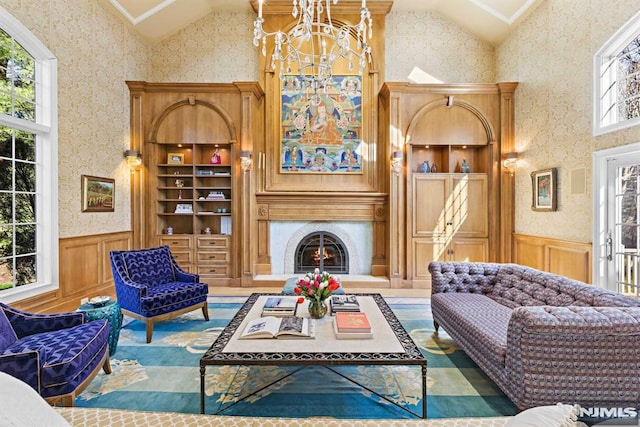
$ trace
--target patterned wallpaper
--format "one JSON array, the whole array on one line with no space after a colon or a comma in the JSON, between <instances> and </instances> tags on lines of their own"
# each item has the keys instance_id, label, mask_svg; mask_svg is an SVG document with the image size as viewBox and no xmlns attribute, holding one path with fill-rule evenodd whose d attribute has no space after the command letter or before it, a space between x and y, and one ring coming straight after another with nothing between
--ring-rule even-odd
<instances>
[{"instance_id":1,"label":"patterned wallpaper","mask_svg":"<svg viewBox=\"0 0 640 427\"><path fill-rule=\"evenodd\" d=\"M623 25L640 10L637 0L589 1L547 0L540 5L507 39L497 50L497 81L520 81L515 95L516 147L521 154L516 175L516 207L515 232L585 242L592 241L592 200L591 159L593 151L640 141L640 126L596 138L592 136L592 58L594 53ZM551 167L558 167L558 212L535 212L531 210L532 191L530 172ZM571 171L585 169L586 191L581 194L571 194Z\"/></svg>"},{"instance_id":2,"label":"patterned wallpaper","mask_svg":"<svg viewBox=\"0 0 640 427\"><path fill-rule=\"evenodd\" d=\"M258 81L258 49L253 46L252 38L254 13L223 12L206 16L153 47L151 58L152 64L151 81L164 82L215 82Z\"/></svg>"},{"instance_id":3,"label":"patterned wallpaper","mask_svg":"<svg viewBox=\"0 0 640 427\"><path fill-rule=\"evenodd\" d=\"M426 73L443 83L495 83L496 73L494 48L464 30L456 24L450 22L431 12L396 12L392 10L386 17L385 62L385 80L392 82L406 82L411 80L407 77L415 69Z\"/></svg>"},{"instance_id":4,"label":"patterned wallpaper","mask_svg":"<svg viewBox=\"0 0 640 427\"><path fill-rule=\"evenodd\" d=\"M591 154L594 150L640 141L640 128L632 129L596 138L591 136L591 63L593 53L640 8L635 0L588 1L546 0L496 50L433 12L390 12L386 22L386 80L391 81L408 81L408 75L415 67L445 82L458 83L520 81L516 94L516 145L523 154L516 176L516 232L583 241L591 240ZM158 44L150 46L96 0L61 0L42 2L38 0L0 0L0 4L37 35L58 58L59 88L59 207L61 237L121 231L130 229L129 172L123 163L122 152L129 144L129 97L125 80L213 82L257 81L258 51L251 41L253 14L232 12L209 15ZM116 178L116 213L80 213L80 174ZM559 211L554 213L531 212L530 171L549 167L559 167ZM568 178L572 169L585 169L587 178L586 194L570 194ZM240 30L247 37L236 37ZM590 225L576 228L575 223Z\"/></svg>"},{"instance_id":5,"label":"patterned wallpaper","mask_svg":"<svg viewBox=\"0 0 640 427\"><path fill-rule=\"evenodd\" d=\"M58 60L58 96L59 224L59 237L65 237L122 231L131 229L129 186L130 173L124 164L123 151L129 147L129 92L124 80L146 80L149 75L149 49L146 43L96 1L70 0L41 1L37 0L1 0L0 5L40 38ZM115 213L81 213L81 178L83 174L116 179Z\"/></svg>"}]
</instances>

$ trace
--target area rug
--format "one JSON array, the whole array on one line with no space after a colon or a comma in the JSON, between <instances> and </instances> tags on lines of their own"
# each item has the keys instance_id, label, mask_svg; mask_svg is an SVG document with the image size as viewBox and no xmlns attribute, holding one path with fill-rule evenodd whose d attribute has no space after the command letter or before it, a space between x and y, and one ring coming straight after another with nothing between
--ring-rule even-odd
<instances>
[{"instance_id":1,"label":"area rug","mask_svg":"<svg viewBox=\"0 0 640 427\"><path fill-rule=\"evenodd\" d=\"M419 367L332 367L336 372L320 367L311 366L298 370L271 366L267 367L207 367L205 390L207 414L225 407L221 415L272 417L299 417L330 416L336 418L385 419L414 418L422 406L420 372ZM76 406L87 407L192 413L200 412L200 383L199 360L242 305L244 298L232 297L214 297L209 302L210 322L205 322L199 310L155 325L152 343L146 345L144 324L125 318L116 353L111 357L112 375L99 374L77 399ZM385 298L388 304L428 360L427 418L476 417L514 415L517 411L515 406L455 344L442 330L435 338L428 298ZM281 377L286 378L252 395L257 390ZM366 385L374 393L355 384L344 377Z\"/></svg>"}]
</instances>

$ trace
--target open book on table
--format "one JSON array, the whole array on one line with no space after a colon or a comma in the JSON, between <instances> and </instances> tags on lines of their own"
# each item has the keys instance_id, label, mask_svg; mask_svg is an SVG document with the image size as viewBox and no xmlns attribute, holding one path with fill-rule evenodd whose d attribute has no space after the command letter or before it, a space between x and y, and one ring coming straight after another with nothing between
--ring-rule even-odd
<instances>
[{"instance_id":1,"label":"open book on table","mask_svg":"<svg viewBox=\"0 0 640 427\"><path fill-rule=\"evenodd\" d=\"M254 319L249 321L239 339L272 338L315 338L315 323L314 319L305 318L292 316L278 317L267 316Z\"/></svg>"}]
</instances>

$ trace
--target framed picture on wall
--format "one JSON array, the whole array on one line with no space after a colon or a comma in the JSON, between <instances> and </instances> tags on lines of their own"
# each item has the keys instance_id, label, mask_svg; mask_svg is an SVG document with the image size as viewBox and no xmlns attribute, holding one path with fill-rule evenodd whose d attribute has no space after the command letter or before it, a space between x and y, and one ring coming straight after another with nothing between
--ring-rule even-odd
<instances>
[{"instance_id":1,"label":"framed picture on wall","mask_svg":"<svg viewBox=\"0 0 640 427\"><path fill-rule=\"evenodd\" d=\"M184 164L184 154L180 153L168 153L167 158L167 164L180 164L180 165Z\"/></svg>"},{"instance_id":2,"label":"framed picture on wall","mask_svg":"<svg viewBox=\"0 0 640 427\"><path fill-rule=\"evenodd\" d=\"M115 179L97 177L86 175L82 175L82 212L114 212L115 183Z\"/></svg>"},{"instance_id":3,"label":"framed picture on wall","mask_svg":"<svg viewBox=\"0 0 640 427\"><path fill-rule=\"evenodd\" d=\"M333 75L323 89L310 96L306 88L310 84L302 75L286 75L281 88L281 131L280 154L280 173L301 174L363 174L362 139L362 86L361 77L356 75Z\"/></svg>"},{"instance_id":4,"label":"framed picture on wall","mask_svg":"<svg viewBox=\"0 0 640 427\"><path fill-rule=\"evenodd\" d=\"M532 190L533 194L532 203L532 210L537 211L557 211L557 199L556 182L557 168L551 168L549 169L535 171L531 173L532 181Z\"/></svg>"}]
</instances>

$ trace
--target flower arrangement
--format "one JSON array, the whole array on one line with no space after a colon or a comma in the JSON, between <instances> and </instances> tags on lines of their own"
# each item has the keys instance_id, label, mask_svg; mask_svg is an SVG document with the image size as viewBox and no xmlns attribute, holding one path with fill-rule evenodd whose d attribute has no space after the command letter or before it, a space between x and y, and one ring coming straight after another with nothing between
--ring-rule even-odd
<instances>
[{"instance_id":1,"label":"flower arrangement","mask_svg":"<svg viewBox=\"0 0 640 427\"><path fill-rule=\"evenodd\" d=\"M296 287L294 288L294 292L301 296L298 301L299 303L303 301L303 297L309 301L322 302L326 299L336 290L341 287L339 277L331 275L325 271L321 272L317 267L314 272L306 273L305 276L301 277L296 280Z\"/></svg>"}]
</instances>

